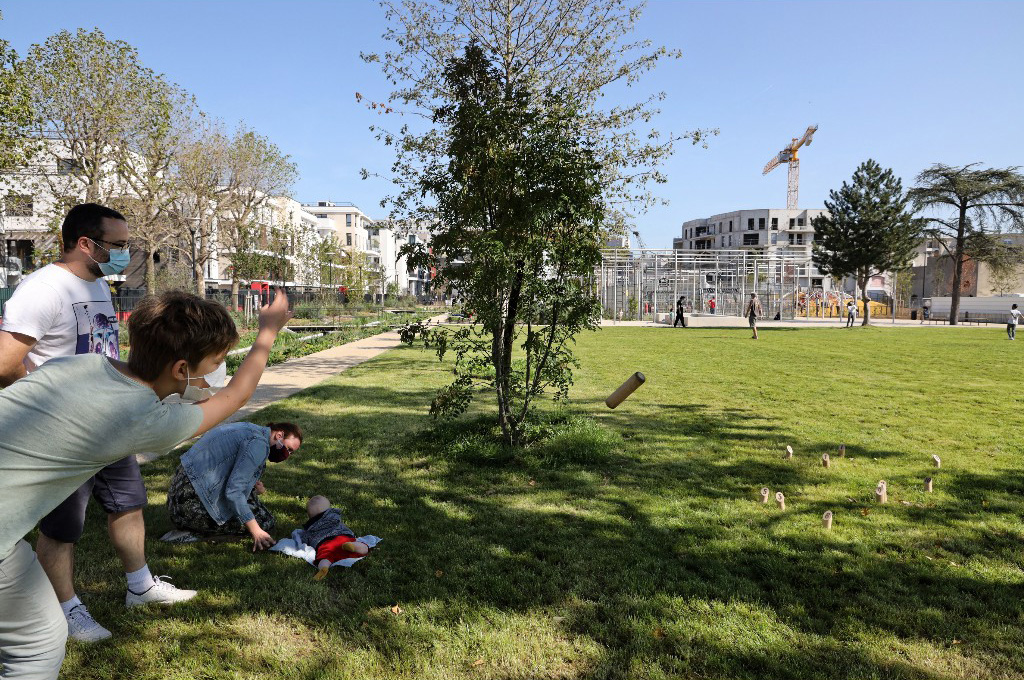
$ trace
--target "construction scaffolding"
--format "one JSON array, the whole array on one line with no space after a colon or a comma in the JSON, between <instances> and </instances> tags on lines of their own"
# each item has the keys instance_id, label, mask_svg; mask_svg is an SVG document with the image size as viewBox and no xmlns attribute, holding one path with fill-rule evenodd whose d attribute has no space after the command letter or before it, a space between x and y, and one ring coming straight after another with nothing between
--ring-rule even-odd
<instances>
[{"instance_id":1,"label":"construction scaffolding","mask_svg":"<svg viewBox=\"0 0 1024 680\"><path fill-rule=\"evenodd\" d=\"M839 313L847 296L837 290L832 280L820 274L809 257L744 250L696 250L610 249L604 251L600 267L595 270L595 285L602 307L603 318L625 320L671 321L677 300L684 295L688 313L742 316L750 293L757 292L767 318L793 319L798 316L828 316Z\"/></svg>"}]
</instances>

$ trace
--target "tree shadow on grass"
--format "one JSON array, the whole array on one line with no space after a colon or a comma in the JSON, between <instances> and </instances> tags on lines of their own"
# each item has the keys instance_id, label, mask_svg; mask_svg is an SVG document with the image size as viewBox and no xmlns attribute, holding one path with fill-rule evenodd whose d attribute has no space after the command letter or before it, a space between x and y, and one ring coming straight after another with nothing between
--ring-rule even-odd
<instances>
[{"instance_id":1,"label":"tree shadow on grass","mask_svg":"<svg viewBox=\"0 0 1024 680\"><path fill-rule=\"evenodd\" d=\"M312 433L299 456L267 473L268 502L280 521L280 536L304 520L303 503L310 494L323 493L343 507L352 529L385 537L381 547L351 569L332 572L325 583L314 583L308 564L275 554L251 555L248 543L177 546L149 542L150 560L202 592L198 600L155 613L123 612L121 585L108 583L93 608L124 639L152 636L156 630L200 627L181 639L183 655L208 655L209 677L276 672L287 677L318 677L307 660L329 665L352 650L368 651L395 667L414 668L451 630L500 628L500 615L559 617L566 634L598 643L601 652L567 674L583 679L670 676L752 678L936 678L1021 670L1020 586L935 561L917 559L898 537L864 546L822 531L778 532L782 525L820 516L824 503L806 503L797 514L758 510L716 518L732 498L747 498L765 480L792 488L810 481L809 469L774 460L733 460L676 448L680 433L730 446L769 448L789 434L739 408L717 413L703 406L657 407L642 435L651 459L624 451L602 466L555 469L483 466L443 457L417 434L429 425L424 410L433 390L326 384L259 414L258 422L290 418ZM261 641L232 622L257 615L282 618L300 628L303 643L290 661L252 651ZM93 664L124 677L159 677L151 662L109 646L82 651L65 672L86 679ZM968 642L962 654L976 665L935 671L929 659L905 657L900 644L942 646L956 638ZM98 513L93 509L85 543L107 545ZM600 419L623 432L631 425L633 416L613 411ZM166 479L176 460L145 467L147 478ZM145 510L151 537L165 520L161 506ZM115 558L95 559L88 574L119 571ZM963 493L995 481L960 476ZM471 676L468 667L444 669L447 677ZM665 503L678 503L678 514L665 514ZM243 645L246 653L214 652ZM857 502L840 509L856 517Z\"/></svg>"}]
</instances>

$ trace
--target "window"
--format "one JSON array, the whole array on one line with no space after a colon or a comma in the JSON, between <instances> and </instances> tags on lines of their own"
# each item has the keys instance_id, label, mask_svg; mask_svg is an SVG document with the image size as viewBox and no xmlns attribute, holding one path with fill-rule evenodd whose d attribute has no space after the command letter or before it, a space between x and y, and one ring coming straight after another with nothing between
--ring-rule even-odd
<instances>
[{"instance_id":1,"label":"window","mask_svg":"<svg viewBox=\"0 0 1024 680\"><path fill-rule=\"evenodd\" d=\"M789 245L804 245L804 234L789 234Z\"/></svg>"},{"instance_id":2,"label":"window","mask_svg":"<svg viewBox=\"0 0 1024 680\"><path fill-rule=\"evenodd\" d=\"M748 218L748 230L753 230L754 228L754 219L752 218Z\"/></svg>"},{"instance_id":3,"label":"window","mask_svg":"<svg viewBox=\"0 0 1024 680\"><path fill-rule=\"evenodd\" d=\"M73 159L69 158L59 158L57 161L57 173L60 175L67 175L72 174L80 170L81 166Z\"/></svg>"},{"instance_id":4,"label":"window","mask_svg":"<svg viewBox=\"0 0 1024 680\"><path fill-rule=\"evenodd\" d=\"M733 239L732 235L730 235L728 244L731 248L733 245Z\"/></svg>"},{"instance_id":5,"label":"window","mask_svg":"<svg viewBox=\"0 0 1024 680\"><path fill-rule=\"evenodd\" d=\"M346 245L348 246L352 246L352 234L350 233L346 233Z\"/></svg>"},{"instance_id":6,"label":"window","mask_svg":"<svg viewBox=\"0 0 1024 680\"><path fill-rule=\"evenodd\" d=\"M760 230L764 230L766 225L766 219L762 217L763 218L758 218L758 229Z\"/></svg>"},{"instance_id":7,"label":"window","mask_svg":"<svg viewBox=\"0 0 1024 680\"><path fill-rule=\"evenodd\" d=\"M772 219L771 217L771 229L773 230L777 230L778 228L778 219L777 217L773 217Z\"/></svg>"},{"instance_id":8,"label":"window","mask_svg":"<svg viewBox=\"0 0 1024 680\"><path fill-rule=\"evenodd\" d=\"M346 214L346 227L352 227L352 223L353 223L351 214Z\"/></svg>"},{"instance_id":9,"label":"window","mask_svg":"<svg viewBox=\"0 0 1024 680\"><path fill-rule=\"evenodd\" d=\"M416 236L412 234L411 233L408 237L408 243L411 244L415 244L416 242Z\"/></svg>"},{"instance_id":10,"label":"window","mask_svg":"<svg viewBox=\"0 0 1024 680\"><path fill-rule=\"evenodd\" d=\"M755 246L759 245L759 234L743 234L743 246Z\"/></svg>"},{"instance_id":11,"label":"window","mask_svg":"<svg viewBox=\"0 0 1024 680\"><path fill-rule=\"evenodd\" d=\"M805 226L805 219L802 217L797 219L797 226Z\"/></svg>"},{"instance_id":12,"label":"window","mask_svg":"<svg viewBox=\"0 0 1024 680\"><path fill-rule=\"evenodd\" d=\"M796 225L796 221L794 218L790 218L789 223L790 228L794 227Z\"/></svg>"},{"instance_id":13,"label":"window","mask_svg":"<svg viewBox=\"0 0 1024 680\"><path fill-rule=\"evenodd\" d=\"M329 216L326 214L316 214L315 216L318 218L326 218Z\"/></svg>"},{"instance_id":14,"label":"window","mask_svg":"<svg viewBox=\"0 0 1024 680\"><path fill-rule=\"evenodd\" d=\"M731 219L729 222L729 232L732 232L733 230L733 222Z\"/></svg>"},{"instance_id":15,"label":"window","mask_svg":"<svg viewBox=\"0 0 1024 680\"><path fill-rule=\"evenodd\" d=\"M31 217L33 214L33 201L31 195L25 195L10 193L6 195L5 215L9 217Z\"/></svg>"},{"instance_id":16,"label":"window","mask_svg":"<svg viewBox=\"0 0 1024 680\"><path fill-rule=\"evenodd\" d=\"M823 279L821 278L812 278L811 283L812 287L816 287L819 288L823 287Z\"/></svg>"}]
</instances>

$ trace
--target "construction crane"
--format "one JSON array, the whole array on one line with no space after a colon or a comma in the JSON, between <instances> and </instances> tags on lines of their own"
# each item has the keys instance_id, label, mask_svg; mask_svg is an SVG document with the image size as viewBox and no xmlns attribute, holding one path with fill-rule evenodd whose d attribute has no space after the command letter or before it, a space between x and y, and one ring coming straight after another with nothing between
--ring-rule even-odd
<instances>
[{"instance_id":1,"label":"construction crane","mask_svg":"<svg viewBox=\"0 0 1024 680\"><path fill-rule=\"evenodd\" d=\"M796 210L798 206L799 160L797 153L801 146L809 146L818 127L817 125L810 125L800 139L796 138L766 164L762 174L766 175L782 163L789 163L787 190L787 209Z\"/></svg>"}]
</instances>

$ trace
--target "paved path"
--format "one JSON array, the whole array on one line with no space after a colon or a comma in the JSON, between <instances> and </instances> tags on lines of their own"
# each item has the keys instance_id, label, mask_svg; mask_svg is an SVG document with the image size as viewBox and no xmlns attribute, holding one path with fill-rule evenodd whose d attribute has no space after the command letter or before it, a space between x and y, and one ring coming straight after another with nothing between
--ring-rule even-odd
<instances>
[{"instance_id":1,"label":"paved path","mask_svg":"<svg viewBox=\"0 0 1024 680\"><path fill-rule=\"evenodd\" d=\"M254 395L245 406L229 418L229 422L244 419L253 413L275 402L293 395L302 390L324 381L335 375L375 357L400 345L400 339L397 331L391 331L334 347L302 357L289 360L265 369Z\"/></svg>"}]
</instances>

